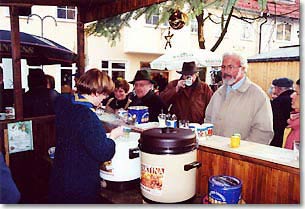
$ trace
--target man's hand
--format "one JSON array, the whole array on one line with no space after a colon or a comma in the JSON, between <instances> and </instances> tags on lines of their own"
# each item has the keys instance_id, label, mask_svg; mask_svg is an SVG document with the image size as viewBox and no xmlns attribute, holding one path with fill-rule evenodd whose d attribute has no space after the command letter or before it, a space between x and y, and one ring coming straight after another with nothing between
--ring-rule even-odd
<instances>
[{"instance_id":1,"label":"man's hand","mask_svg":"<svg viewBox=\"0 0 305 209\"><path fill-rule=\"evenodd\" d=\"M185 85L185 80L179 80L176 87L176 92L180 91L179 90L179 89L187 87Z\"/></svg>"}]
</instances>

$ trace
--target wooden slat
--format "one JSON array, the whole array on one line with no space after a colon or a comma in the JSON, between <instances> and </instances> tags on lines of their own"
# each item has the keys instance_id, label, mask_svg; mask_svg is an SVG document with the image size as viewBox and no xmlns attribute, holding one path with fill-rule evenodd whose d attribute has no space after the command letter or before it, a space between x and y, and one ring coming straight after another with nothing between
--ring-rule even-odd
<instances>
[{"instance_id":1,"label":"wooden slat","mask_svg":"<svg viewBox=\"0 0 305 209\"><path fill-rule=\"evenodd\" d=\"M273 80L277 78L283 77L287 77L295 81L300 78L300 62L298 61L285 61L283 62L260 62L250 63L249 62L248 67L249 65L247 74L250 79L255 83L259 85L266 92L267 92Z\"/></svg>"},{"instance_id":2,"label":"wooden slat","mask_svg":"<svg viewBox=\"0 0 305 209\"><path fill-rule=\"evenodd\" d=\"M21 152L10 154L9 158L11 172L19 190L21 193L21 203L47 203L47 196L48 190L49 176L51 168L51 160L49 159L48 152L49 147L55 146L56 140L55 119L55 115L50 115L52 116L47 116L31 118L27 118L24 120L32 120L33 142L34 150ZM3 132L3 130L7 129L7 123L13 122L17 122L17 120L9 120L5 121L0 121L0 131Z\"/></svg>"},{"instance_id":3,"label":"wooden slat","mask_svg":"<svg viewBox=\"0 0 305 209\"><path fill-rule=\"evenodd\" d=\"M249 160L244 160L247 158L238 157L238 155L233 155L225 154L225 152L215 152L215 150L210 148L204 148L200 145L198 152L198 159L200 159L202 163L202 167L198 171L197 191L197 195L204 195L208 194L208 178L215 175L228 175L235 176L241 179L243 183L242 190L242 197L247 204L300 204L300 177L299 168L297 172L293 169L281 167L274 165L267 164L263 161Z\"/></svg>"},{"instance_id":4,"label":"wooden slat","mask_svg":"<svg viewBox=\"0 0 305 209\"><path fill-rule=\"evenodd\" d=\"M5 161L7 166L9 167L9 156L8 141L8 130L6 129L4 129L4 143L5 157Z\"/></svg>"},{"instance_id":5,"label":"wooden slat","mask_svg":"<svg viewBox=\"0 0 305 209\"><path fill-rule=\"evenodd\" d=\"M84 14L82 8L80 7L78 7L78 12L79 10L77 17L77 57L77 70L80 75L82 75L85 71L85 48L84 44L85 40L84 33L84 26L83 19L84 19L82 14Z\"/></svg>"},{"instance_id":6,"label":"wooden slat","mask_svg":"<svg viewBox=\"0 0 305 209\"><path fill-rule=\"evenodd\" d=\"M72 6L79 7L83 8L85 12L85 16L84 23L86 23L105 18L110 17L130 11L138 9L142 7L146 7L158 3L164 2L167 0L115 0L117 1L109 0L50 0L0 0L0 6L12 6L10 5L19 6L30 6L34 5L57 6Z\"/></svg>"},{"instance_id":7,"label":"wooden slat","mask_svg":"<svg viewBox=\"0 0 305 209\"><path fill-rule=\"evenodd\" d=\"M90 22L97 20L103 19L109 17L115 16L126 12L135 10L140 8L149 6L153 4L164 2L167 0L121 0L119 1L114 1L110 3L104 4L106 5L96 6L89 6L85 15L84 21L85 23Z\"/></svg>"},{"instance_id":8,"label":"wooden slat","mask_svg":"<svg viewBox=\"0 0 305 209\"><path fill-rule=\"evenodd\" d=\"M19 23L18 8L16 7L11 6L10 9L11 34L11 42L12 54L13 70L14 92L14 98L15 114L15 118L18 119L22 119L23 117L23 108L22 93L21 72L21 65L20 44L20 38Z\"/></svg>"}]
</instances>

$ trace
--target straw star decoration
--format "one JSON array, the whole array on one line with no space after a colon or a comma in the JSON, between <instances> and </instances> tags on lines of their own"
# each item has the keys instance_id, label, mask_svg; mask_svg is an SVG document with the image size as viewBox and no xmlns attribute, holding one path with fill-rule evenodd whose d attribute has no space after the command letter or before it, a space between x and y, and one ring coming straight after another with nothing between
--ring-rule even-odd
<instances>
[{"instance_id":1,"label":"straw star decoration","mask_svg":"<svg viewBox=\"0 0 305 209\"><path fill-rule=\"evenodd\" d=\"M166 40L165 49L166 49L168 45L171 49L172 45L171 47L171 42L170 41L174 34L171 34L170 31L170 26L168 30L168 35L164 36Z\"/></svg>"}]
</instances>

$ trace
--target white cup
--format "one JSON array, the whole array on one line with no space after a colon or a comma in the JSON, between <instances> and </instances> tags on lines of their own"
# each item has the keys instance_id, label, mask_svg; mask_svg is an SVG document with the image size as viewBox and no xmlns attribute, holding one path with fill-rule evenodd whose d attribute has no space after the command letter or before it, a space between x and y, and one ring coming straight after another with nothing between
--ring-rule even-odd
<instances>
[{"instance_id":1,"label":"white cup","mask_svg":"<svg viewBox=\"0 0 305 209\"><path fill-rule=\"evenodd\" d=\"M293 148L295 155L295 159L298 160L299 160L299 151L300 141L294 141L293 144Z\"/></svg>"},{"instance_id":2,"label":"white cup","mask_svg":"<svg viewBox=\"0 0 305 209\"><path fill-rule=\"evenodd\" d=\"M6 118L6 113L0 113L0 120L5 120Z\"/></svg>"},{"instance_id":3,"label":"white cup","mask_svg":"<svg viewBox=\"0 0 305 209\"><path fill-rule=\"evenodd\" d=\"M188 77L185 81L185 85L187 86L191 86L192 84L192 77Z\"/></svg>"},{"instance_id":4,"label":"white cup","mask_svg":"<svg viewBox=\"0 0 305 209\"><path fill-rule=\"evenodd\" d=\"M15 111L14 107L5 107L6 117L9 119L14 119L15 117Z\"/></svg>"},{"instance_id":5,"label":"white cup","mask_svg":"<svg viewBox=\"0 0 305 209\"><path fill-rule=\"evenodd\" d=\"M166 127L166 114L159 114L158 116L159 124L160 129L161 128Z\"/></svg>"}]
</instances>

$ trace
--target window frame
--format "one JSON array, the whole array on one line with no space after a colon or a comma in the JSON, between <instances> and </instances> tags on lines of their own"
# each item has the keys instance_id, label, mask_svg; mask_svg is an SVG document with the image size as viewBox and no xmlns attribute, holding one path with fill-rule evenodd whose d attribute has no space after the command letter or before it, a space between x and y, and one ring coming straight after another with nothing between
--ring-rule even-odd
<instances>
[{"instance_id":1,"label":"window frame","mask_svg":"<svg viewBox=\"0 0 305 209\"><path fill-rule=\"evenodd\" d=\"M77 9L75 6L72 10L72 8L68 8L72 6L57 6L56 9L56 18L60 20L72 21L76 21L77 17ZM65 18L63 17L59 17L59 13L58 11L60 10L64 10L65 12ZM68 12L70 11L74 11L74 18L68 18Z\"/></svg>"},{"instance_id":2,"label":"window frame","mask_svg":"<svg viewBox=\"0 0 305 209\"><path fill-rule=\"evenodd\" d=\"M192 19L190 22L190 32L193 34L198 34L198 23L196 19Z\"/></svg>"},{"instance_id":3,"label":"window frame","mask_svg":"<svg viewBox=\"0 0 305 209\"><path fill-rule=\"evenodd\" d=\"M110 60L108 60L104 59L106 60L101 60L101 70L107 72L108 75L114 80L116 80L116 78L113 78L113 72L123 72L123 79L126 79L127 65L127 61ZM118 68L113 68L113 64L124 64L124 69ZM108 62L108 67L106 68L102 66L102 62Z\"/></svg>"},{"instance_id":4,"label":"window frame","mask_svg":"<svg viewBox=\"0 0 305 209\"><path fill-rule=\"evenodd\" d=\"M254 28L251 26L253 25L245 22L242 23L242 28L240 36L240 39L246 41L253 41L254 39ZM248 38L243 35L247 32L248 32L249 36Z\"/></svg>"},{"instance_id":5,"label":"window frame","mask_svg":"<svg viewBox=\"0 0 305 209\"><path fill-rule=\"evenodd\" d=\"M281 42L291 42L292 38L293 24L286 22L279 22L281 23L277 23L276 26L275 36L275 40ZM289 40L286 39L286 28L289 24L290 28L289 33L290 33ZM278 31L280 26L283 26L282 31L282 35L281 33L282 39L280 39L278 33L279 35L279 31Z\"/></svg>"}]
</instances>

